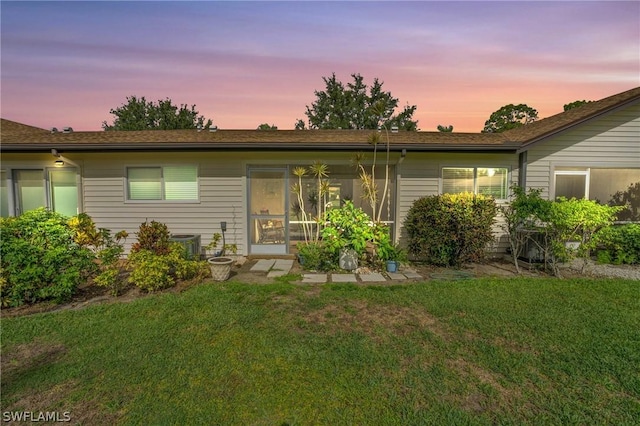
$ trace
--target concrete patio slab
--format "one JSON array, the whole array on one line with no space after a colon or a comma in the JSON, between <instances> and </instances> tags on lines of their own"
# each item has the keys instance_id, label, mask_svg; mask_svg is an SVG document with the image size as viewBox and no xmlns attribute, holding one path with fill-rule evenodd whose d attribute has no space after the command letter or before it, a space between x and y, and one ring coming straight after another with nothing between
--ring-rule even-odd
<instances>
[{"instance_id":1,"label":"concrete patio slab","mask_svg":"<svg viewBox=\"0 0 640 426\"><path fill-rule=\"evenodd\" d=\"M391 280L406 280L407 278L404 274L400 273L393 273L389 272L387 274Z\"/></svg>"},{"instance_id":2,"label":"concrete patio slab","mask_svg":"<svg viewBox=\"0 0 640 426\"><path fill-rule=\"evenodd\" d=\"M359 274L360 280L363 282L382 282L386 281L386 279L382 274L378 273L370 273L368 274Z\"/></svg>"},{"instance_id":3,"label":"concrete patio slab","mask_svg":"<svg viewBox=\"0 0 640 426\"><path fill-rule=\"evenodd\" d=\"M287 274L291 269L293 265L294 260L292 259L276 259L274 264L271 269L274 270L279 270L286 271Z\"/></svg>"},{"instance_id":4,"label":"concrete patio slab","mask_svg":"<svg viewBox=\"0 0 640 426\"><path fill-rule=\"evenodd\" d=\"M325 274L303 274L302 279L303 277L302 282L305 283L326 283L327 281L327 275Z\"/></svg>"},{"instance_id":5,"label":"concrete patio slab","mask_svg":"<svg viewBox=\"0 0 640 426\"><path fill-rule=\"evenodd\" d=\"M404 275L409 279L417 279L419 280L424 278L419 274L415 272L404 272Z\"/></svg>"},{"instance_id":6,"label":"concrete patio slab","mask_svg":"<svg viewBox=\"0 0 640 426\"><path fill-rule=\"evenodd\" d=\"M255 272L266 272L270 270L275 263L276 261L273 259L260 259L250 269L250 271Z\"/></svg>"},{"instance_id":7,"label":"concrete patio slab","mask_svg":"<svg viewBox=\"0 0 640 426\"><path fill-rule=\"evenodd\" d=\"M270 278L274 278L283 276L287 274L288 274L289 270L283 270L273 269L267 273L267 277Z\"/></svg>"},{"instance_id":8,"label":"concrete patio slab","mask_svg":"<svg viewBox=\"0 0 640 426\"><path fill-rule=\"evenodd\" d=\"M355 274L341 274L337 273L339 274L331 274L331 281L335 283L357 282L357 279Z\"/></svg>"}]
</instances>

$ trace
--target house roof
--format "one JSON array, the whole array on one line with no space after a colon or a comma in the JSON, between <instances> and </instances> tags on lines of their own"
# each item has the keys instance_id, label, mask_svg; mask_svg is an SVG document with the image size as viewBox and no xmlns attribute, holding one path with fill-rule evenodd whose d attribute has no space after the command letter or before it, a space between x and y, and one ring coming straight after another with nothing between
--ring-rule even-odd
<instances>
[{"instance_id":1,"label":"house roof","mask_svg":"<svg viewBox=\"0 0 640 426\"><path fill-rule=\"evenodd\" d=\"M509 141L520 143L523 151L530 145L603 115L636 103L640 103L640 87L635 88L594 102L590 102L581 106L531 123L502 133Z\"/></svg>"},{"instance_id":2,"label":"house roof","mask_svg":"<svg viewBox=\"0 0 640 426\"><path fill-rule=\"evenodd\" d=\"M5 152L46 151L54 148L61 151L128 150L258 150L262 149L303 150L366 150L372 148L368 141L371 130L220 130L213 132L206 130L85 131L53 133L47 130L1 119L0 124L0 150ZM526 150L528 146L617 109L640 102L640 87L632 89L529 124L503 133L410 132L402 131L389 134L391 150L430 151L487 151L499 150L512 152Z\"/></svg>"},{"instance_id":3,"label":"house roof","mask_svg":"<svg viewBox=\"0 0 640 426\"><path fill-rule=\"evenodd\" d=\"M134 131L85 131L65 133L55 133L2 119L0 132L2 151L45 151L53 148L69 151L113 150L147 150L151 149L182 150L250 149L317 150L365 150L371 147L369 140L372 130L279 130L275 131L247 130L219 130L212 132L205 130L156 130ZM508 143L502 134L422 132L388 132L390 144L393 150L486 150L499 149L516 150L519 145ZM382 136L384 142L386 137L384 132Z\"/></svg>"}]
</instances>

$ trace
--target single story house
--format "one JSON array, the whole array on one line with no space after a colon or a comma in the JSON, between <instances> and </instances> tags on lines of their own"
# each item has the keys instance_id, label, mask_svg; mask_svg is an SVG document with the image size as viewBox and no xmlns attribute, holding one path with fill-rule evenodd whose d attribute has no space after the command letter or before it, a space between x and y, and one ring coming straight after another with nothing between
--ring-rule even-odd
<instances>
[{"instance_id":1,"label":"single story house","mask_svg":"<svg viewBox=\"0 0 640 426\"><path fill-rule=\"evenodd\" d=\"M82 211L90 215L99 227L135 233L142 222L154 220L167 224L173 234L200 235L205 246L225 222L227 243L236 243L240 254L289 254L301 236L299 207L290 187L297 182L292 169L319 161L328 164L330 187L327 206L348 198L367 209L352 159L357 152L364 152L371 162L373 150L367 130L216 130L82 131L42 129L2 119L0 131L1 175L0 198L1 216L17 215L42 205L70 216ZM607 203L640 181L640 86L504 133L390 132L390 185L382 219L390 224L395 239L401 238L403 220L416 198L433 194L468 191L493 195L500 202L507 201L512 184L530 188L542 188L544 197L571 196L592 198ZM303 183L308 208L314 206L313 181L306 177ZM383 183L385 150L383 143L379 148L376 176ZM504 236L498 238L497 251L507 247Z\"/></svg>"}]
</instances>

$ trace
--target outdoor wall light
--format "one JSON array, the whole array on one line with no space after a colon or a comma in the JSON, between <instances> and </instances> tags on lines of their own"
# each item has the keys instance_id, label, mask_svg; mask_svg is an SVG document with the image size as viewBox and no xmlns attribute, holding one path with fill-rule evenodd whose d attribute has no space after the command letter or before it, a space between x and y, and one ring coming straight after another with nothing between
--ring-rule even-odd
<instances>
[{"instance_id":1,"label":"outdoor wall light","mask_svg":"<svg viewBox=\"0 0 640 426\"><path fill-rule=\"evenodd\" d=\"M63 167L65 164L66 163L62 160L56 160L54 163L55 167Z\"/></svg>"}]
</instances>

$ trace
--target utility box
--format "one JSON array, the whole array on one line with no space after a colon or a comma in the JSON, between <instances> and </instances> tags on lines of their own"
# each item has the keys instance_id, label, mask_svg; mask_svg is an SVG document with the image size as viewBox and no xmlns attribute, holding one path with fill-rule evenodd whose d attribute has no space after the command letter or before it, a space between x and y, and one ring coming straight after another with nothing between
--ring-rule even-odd
<instances>
[{"instance_id":1,"label":"utility box","mask_svg":"<svg viewBox=\"0 0 640 426\"><path fill-rule=\"evenodd\" d=\"M170 241L180 243L184 247L187 254L187 258L191 260L200 260L201 246L201 235L189 234L178 234L170 236Z\"/></svg>"}]
</instances>

